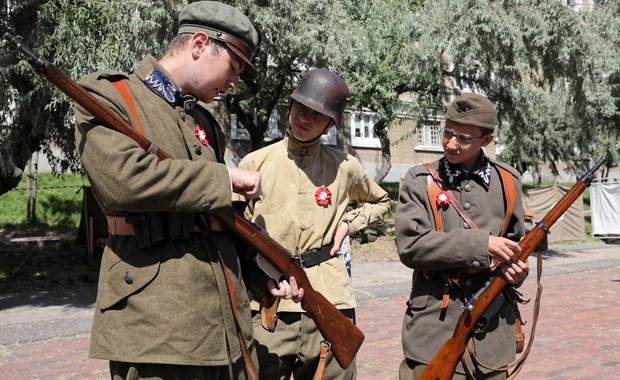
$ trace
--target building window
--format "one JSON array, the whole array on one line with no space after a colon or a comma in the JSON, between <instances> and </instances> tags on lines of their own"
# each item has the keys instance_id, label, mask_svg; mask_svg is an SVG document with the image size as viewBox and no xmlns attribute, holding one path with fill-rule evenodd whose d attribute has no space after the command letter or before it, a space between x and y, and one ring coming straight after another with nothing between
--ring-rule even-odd
<instances>
[{"instance_id":1,"label":"building window","mask_svg":"<svg viewBox=\"0 0 620 380\"><path fill-rule=\"evenodd\" d=\"M327 132L321 135L320 140L321 144L326 145L333 145L333 146L337 145L337 131L335 125L334 127L330 127L327 131Z\"/></svg>"},{"instance_id":2,"label":"building window","mask_svg":"<svg viewBox=\"0 0 620 380\"><path fill-rule=\"evenodd\" d=\"M416 150L442 151L442 139L440 133L441 125L440 118L434 118L421 121L418 127L417 132L417 143L415 147Z\"/></svg>"},{"instance_id":3,"label":"building window","mask_svg":"<svg viewBox=\"0 0 620 380\"><path fill-rule=\"evenodd\" d=\"M230 123L231 139L240 140L249 140L250 138L249 132L241 125L238 122L236 114L230 114ZM268 123L268 127L264 137L267 142L276 138L281 137L278 126L279 124L279 115L276 108L274 108L270 116Z\"/></svg>"},{"instance_id":4,"label":"building window","mask_svg":"<svg viewBox=\"0 0 620 380\"><path fill-rule=\"evenodd\" d=\"M379 138L374 133L373 127L378 121L376 114L368 112L351 112L351 139L352 146L359 147L365 147L380 148L381 146Z\"/></svg>"}]
</instances>

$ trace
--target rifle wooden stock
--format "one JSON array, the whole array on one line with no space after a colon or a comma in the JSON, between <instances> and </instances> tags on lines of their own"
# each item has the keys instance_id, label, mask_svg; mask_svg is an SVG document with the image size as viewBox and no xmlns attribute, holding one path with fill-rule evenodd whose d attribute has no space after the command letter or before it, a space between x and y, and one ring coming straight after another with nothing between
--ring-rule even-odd
<instances>
[{"instance_id":1,"label":"rifle wooden stock","mask_svg":"<svg viewBox=\"0 0 620 380\"><path fill-rule=\"evenodd\" d=\"M420 376L419 380L448 380L452 378L456 367L465 350L469 336L475 324L485 311L508 283L499 268L496 270L488 286L478 297L471 300L465 305L465 311L461 314L451 338L447 340L436 354ZM604 162L601 158L588 172L584 174L542 219L525 236L520 242L521 252L518 256L519 260L525 261L544 238L553 224L560 218L591 183L595 173Z\"/></svg>"},{"instance_id":2,"label":"rifle wooden stock","mask_svg":"<svg viewBox=\"0 0 620 380\"><path fill-rule=\"evenodd\" d=\"M252 245L279 270L288 278L294 276L299 286L304 289L304 297L301 302L302 308L311 315L324 338L330 342L333 354L340 366L346 368L351 364L364 339L364 334L341 312L337 309L320 293L313 289L304 271L291 260L291 254L283 247L272 239L257 226L246 220L231 209L230 212L219 212L214 215L228 228ZM45 59L22 44L22 38L5 32L4 38L29 58L28 62L34 67L35 71L47 78L52 84L97 118L101 119L104 124L112 129L129 137L137 143L146 151L157 156L159 160L172 159L169 155L136 131L126 122L82 87ZM197 218L198 222L202 222L202 218Z\"/></svg>"},{"instance_id":3,"label":"rifle wooden stock","mask_svg":"<svg viewBox=\"0 0 620 380\"><path fill-rule=\"evenodd\" d=\"M219 212L215 214L222 223L230 230L237 234L256 248L281 272L288 278L294 276L298 286L304 289L304 297L301 302L301 307L311 315L321 333L330 344L334 356L341 367L347 368L354 358L364 339L364 335L343 313L338 310L320 293L313 289L304 271L292 260L289 252L282 246L271 238L259 227L254 225L230 210L229 212Z\"/></svg>"}]
</instances>

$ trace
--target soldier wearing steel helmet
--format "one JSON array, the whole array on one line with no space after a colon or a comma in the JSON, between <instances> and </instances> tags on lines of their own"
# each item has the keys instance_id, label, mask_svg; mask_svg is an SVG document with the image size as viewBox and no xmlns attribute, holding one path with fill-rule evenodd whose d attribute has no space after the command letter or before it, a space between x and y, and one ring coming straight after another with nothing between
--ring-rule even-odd
<instances>
[{"instance_id":1,"label":"soldier wearing steel helmet","mask_svg":"<svg viewBox=\"0 0 620 380\"><path fill-rule=\"evenodd\" d=\"M320 136L331 126L342 127L344 111L349 97L348 87L338 75L326 69L315 69L308 72L291 95L287 134L283 140L247 155L239 164L240 168L261 172L263 193L259 198L249 200L245 216L265 228L269 235L294 254L296 263L304 269L314 289L320 292L354 322L356 303L350 279L340 253L341 244L348 235L381 220L389 208L389 196L367 173L357 159L333 147L320 144ZM252 301L253 323L259 359L261 379L288 379L292 375L297 379L311 379L317 370L323 338L311 318L295 303L283 300L273 306ZM329 352L325 360L324 379L353 379L356 375L355 361L346 369L342 369ZM358 201L360 206L349 211L346 207ZM273 311L275 319L270 318L269 311Z\"/></svg>"}]
</instances>

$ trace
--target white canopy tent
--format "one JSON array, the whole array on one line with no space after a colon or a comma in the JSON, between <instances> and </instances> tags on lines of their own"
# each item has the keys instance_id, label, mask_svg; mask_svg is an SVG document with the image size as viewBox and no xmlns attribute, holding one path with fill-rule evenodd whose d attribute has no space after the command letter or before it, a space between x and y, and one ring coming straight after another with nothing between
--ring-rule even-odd
<instances>
[{"instance_id":1,"label":"white canopy tent","mask_svg":"<svg viewBox=\"0 0 620 380\"><path fill-rule=\"evenodd\" d=\"M592 235L601 238L615 238L620 237L620 181L602 182L599 180L594 180L590 187L590 194L592 218Z\"/></svg>"}]
</instances>

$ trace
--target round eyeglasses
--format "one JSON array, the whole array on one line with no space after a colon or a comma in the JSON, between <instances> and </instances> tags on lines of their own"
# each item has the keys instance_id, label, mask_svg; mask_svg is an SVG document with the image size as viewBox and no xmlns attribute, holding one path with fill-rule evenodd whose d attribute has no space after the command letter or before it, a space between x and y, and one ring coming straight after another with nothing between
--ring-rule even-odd
<instances>
[{"instance_id":1,"label":"round eyeglasses","mask_svg":"<svg viewBox=\"0 0 620 380\"><path fill-rule=\"evenodd\" d=\"M452 137L456 137L456 141L459 146L465 146L470 144L476 140L481 138L484 136L473 137L468 135L457 133L451 129L443 128L439 131L444 141L448 141L452 139Z\"/></svg>"}]
</instances>

